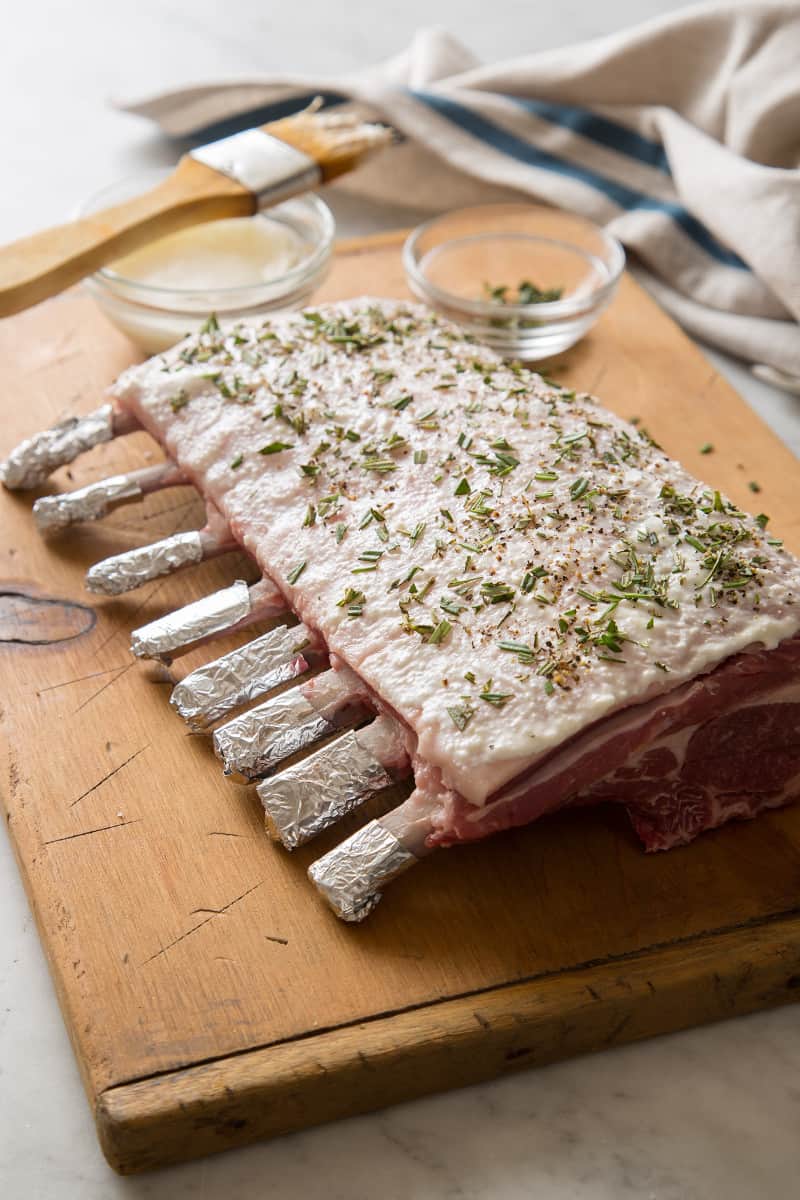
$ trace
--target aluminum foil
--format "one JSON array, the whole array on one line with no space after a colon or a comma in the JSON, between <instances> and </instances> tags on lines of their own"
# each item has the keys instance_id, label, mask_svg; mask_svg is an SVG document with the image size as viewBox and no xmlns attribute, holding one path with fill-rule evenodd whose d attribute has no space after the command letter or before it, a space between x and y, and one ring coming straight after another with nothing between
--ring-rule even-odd
<instances>
[{"instance_id":1,"label":"aluminum foil","mask_svg":"<svg viewBox=\"0 0 800 1200\"><path fill-rule=\"evenodd\" d=\"M45 481L52 471L63 465L71 462L83 452L98 444L109 441L114 436L113 425L113 406L107 403L90 414L80 417L71 417L21 443L0 467L0 480L10 490L33 488Z\"/></svg>"},{"instance_id":2,"label":"aluminum foil","mask_svg":"<svg viewBox=\"0 0 800 1200\"><path fill-rule=\"evenodd\" d=\"M393 782L383 765L360 744L358 734L351 730L337 740L272 778L261 782L256 789L265 809L269 835L291 850L306 842Z\"/></svg>"},{"instance_id":3,"label":"aluminum foil","mask_svg":"<svg viewBox=\"0 0 800 1200\"><path fill-rule=\"evenodd\" d=\"M229 653L187 675L173 690L170 703L194 731L205 729L236 707L259 697L278 685L306 672L309 666L302 653L310 644L309 633L303 625L288 628L281 625L244 646Z\"/></svg>"},{"instance_id":4,"label":"aluminum foil","mask_svg":"<svg viewBox=\"0 0 800 1200\"><path fill-rule=\"evenodd\" d=\"M41 497L34 503L33 514L38 530L43 533L57 531L77 522L90 521L104 517L112 508L123 501L139 499L143 494L141 483L136 473L110 477L70 492Z\"/></svg>"},{"instance_id":5,"label":"aluminum foil","mask_svg":"<svg viewBox=\"0 0 800 1200\"><path fill-rule=\"evenodd\" d=\"M176 571L184 566L200 562L205 556L203 540L199 531L190 531L176 534L155 543L137 548L101 561L88 570L85 580L88 590L94 593L115 596L131 591L144 583Z\"/></svg>"},{"instance_id":6,"label":"aluminum foil","mask_svg":"<svg viewBox=\"0 0 800 1200\"><path fill-rule=\"evenodd\" d=\"M250 614L251 608L250 589L245 581L237 580L234 584L166 615L131 633L131 650L137 657L162 659L168 657L173 651L203 638L231 627Z\"/></svg>"},{"instance_id":7,"label":"aluminum foil","mask_svg":"<svg viewBox=\"0 0 800 1200\"><path fill-rule=\"evenodd\" d=\"M272 773L285 759L334 732L335 726L311 705L299 689L293 689L269 700L220 727L214 734L214 750L223 762L224 773L240 781L246 781Z\"/></svg>"},{"instance_id":8,"label":"aluminum foil","mask_svg":"<svg viewBox=\"0 0 800 1200\"><path fill-rule=\"evenodd\" d=\"M310 866L307 874L338 917L349 922L359 922L369 915L381 899L383 887L418 861L417 857L407 849L380 821L373 820Z\"/></svg>"}]
</instances>

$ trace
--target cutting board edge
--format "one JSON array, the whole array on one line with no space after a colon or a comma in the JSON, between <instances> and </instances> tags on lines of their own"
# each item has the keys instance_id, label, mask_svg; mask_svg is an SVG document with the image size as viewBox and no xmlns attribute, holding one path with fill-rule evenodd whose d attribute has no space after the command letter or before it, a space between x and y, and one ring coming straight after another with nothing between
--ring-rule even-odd
<instances>
[{"instance_id":1,"label":"cutting board edge","mask_svg":"<svg viewBox=\"0 0 800 1200\"><path fill-rule=\"evenodd\" d=\"M800 911L796 910L754 924L742 925L608 961L430 1003L408 1010L110 1087L95 1097L94 1112L100 1144L110 1166L123 1176L161 1167L455 1088L487 1081L515 1069L547 1065L562 1059L765 1009L800 1001ZM749 940L748 956L742 958L742 936Z\"/></svg>"}]
</instances>

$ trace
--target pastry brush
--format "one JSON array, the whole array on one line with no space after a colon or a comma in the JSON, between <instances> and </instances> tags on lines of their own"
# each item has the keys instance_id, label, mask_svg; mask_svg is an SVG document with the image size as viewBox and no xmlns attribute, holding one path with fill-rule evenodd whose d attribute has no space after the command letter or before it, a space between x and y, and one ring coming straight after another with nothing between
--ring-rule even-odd
<instances>
[{"instance_id":1,"label":"pastry brush","mask_svg":"<svg viewBox=\"0 0 800 1200\"><path fill-rule=\"evenodd\" d=\"M0 316L10 315L60 292L101 267L147 243L191 225L225 218L246 216L329 181L357 166L367 155L391 142L392 132L385 126L363 122L353 114L319 113L319 101L299 112L256 129L247 130L191 151L180 159L175 170L160 185L123 203L28 237L0 249Z\"/></svg>"}]
</instances>

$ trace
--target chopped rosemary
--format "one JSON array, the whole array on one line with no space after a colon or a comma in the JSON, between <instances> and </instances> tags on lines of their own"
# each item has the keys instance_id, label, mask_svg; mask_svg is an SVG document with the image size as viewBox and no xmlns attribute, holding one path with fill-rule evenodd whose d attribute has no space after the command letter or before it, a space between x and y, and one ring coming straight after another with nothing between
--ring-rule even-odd
<instances>
[{"instance_id":1,"label":"chopped rosemary","mask_svg":"<svg viewBox=\"0 0 800 1200\"><path fill-rule=\"evenodd\" d=\"M425 640L430 644L439 644L445 640L452 630L452 626L450 622L443 618L432 630Z\"/></svg>"},{"instance_id":2,"label":"chopped rosemary","mask_svg":"<svg viewBox=\"0 0 800 1200\"><path fill-rule=\"evenodd\" d=\"M366 597L364 591L352 587L348 587L345 592L344 596L337 603L337 607L346 608L348 618L353 619L362 615Z\"/></svg>"},{"instance_id":3,"label":"chopped rosemary","mask_svg":"<svg viewBox=\"0 0 800 1200\"><path fill-rule=\"evenodd\" d=\"M305 560L304 560L293 567L286 577L287 581L290 585L294 585L305 570L307 564Z\"/></svg>"},{"instance_id":4,"label":"chopped rosemary","mask_svg":"<svg viewBox=\"0 0 800 1200\"><path fill-rule=\"evenodd\" d=\"M258 453L262 455L270 455L278 453L294 447L294 443L287 443L280 441L275 441L270 443L269 443L259 449Z\"/></svg>"},{"instance_id":5,"label":"chopped rosemary","mask_svg":"<svg viewBox=\"0 0 800 1200\"><path fill-rule=\"evenodd\" d=\"M188 393L185 389L181 389L176 395L170 399L170 406L173 412L178 412L189 403L189 397Z\"/></svg>"},{"instance_id":6,"label":"chopped rosemary","mask_svg":"<svg viewBox=\"0 0 800 1200\"><path fill-rule=\"evenodd\" d=\"M230 469L235 470L239 468L243 464L244 458L243 454L239 454L230 462Z\"/></svg>"},{"instance_id":7,"label":"chopped rosemary","mask_svg":"<svg viewBox=\"0 0 800 1200\"><path fill-rule=\"evenodd\" d=\"M462 705L447 707L447 712L457 729L461 732L465 729L474 714L475 710L473 707L467 704Z\"/></svg>"},{"instance_id":8,"label":"chopped rosemary","mask_svg":"<svg viewBox=\"0 0 800 1200\"><path fill-rule=\"evenodd\" d=\"M481 585L480 591L487 603L494 604L513 600L515 593L515 588L507 583L499 581L484 581ZM452 589L452 582L450 586Z\"/></svg>"},{"instance_id":9,"label":"chopped rosemary","mask_svg":"<svg viewBox=\"0 0 800 1200\"><path fill-rule=\"evenodd\" d=\"M532 592L537 579L547 576L549 571L542 567L537 567L526 571L520 585L520 590L526 594Z\"/></svg>"},{"instance_id":10,"label":"chopped rosemary","mask_svg":"<svg viewBox=\"0 0 800 1200\"><path fill-rule=\"evenodd\" d=\"M526 644L512 641L499 641L497 644L500 649L507 652L516 654L520 664L528 665L534 662L534 652L532 647Z\"/></svg>"},{"instance_id":11,"label":"chopped rosemary","mask_svg":"<svg viewBox=\"0 0 800 1200\"><path fill-rule=\"evenodd\" d=\"M385 458L371 458L363 460L361 465L364 470L380 473L386 473L396 470L396 464L393 460Z\"/></svg>"}]
</instances>

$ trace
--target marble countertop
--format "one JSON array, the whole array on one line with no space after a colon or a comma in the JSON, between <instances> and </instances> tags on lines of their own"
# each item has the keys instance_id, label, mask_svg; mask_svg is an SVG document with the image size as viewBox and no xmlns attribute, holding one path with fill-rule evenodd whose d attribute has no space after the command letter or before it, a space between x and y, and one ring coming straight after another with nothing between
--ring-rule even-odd
<instances>
[{"instance_id":1,"label":"marble countertop","mask_svg":"<svg viewBox=\"0 0 800 1200\"><path fill-rule=\"evenodd\" d=\"M782 1200L796 1194L800 1152L800 1009L790 1007L555 1065L142 1177L119 1180L105 1165L8 840L0 833L0 1195L11 1200L181 1200L250 1200L267 1195L335 1200L463 1197L467 1200L615 1200L627 1196L653 1200ZM255 0L85 0L70 6L55 0L25 0L0 44L0 94L5 120L0 131L4 186L0 192L0 241L9 240L64 218L83 197L124 174L171 161L170 152L144 125L109 108L108 96L142 93L173 84L271 71L334 73L368 63L403 47L417 26L437 22L459 34L472 49L486 58L583 39L680 6L668 0L563 0L557 5L532 5L529 0L406 0L402 6L314 1L280 7ZM800 401L755 381L743 367L718 355L709 355L768 423L800 455ZM343 235L408 224L423 215L407 209L365 209L344 198L333 201Z\"/></svg>"}]
</instances>

